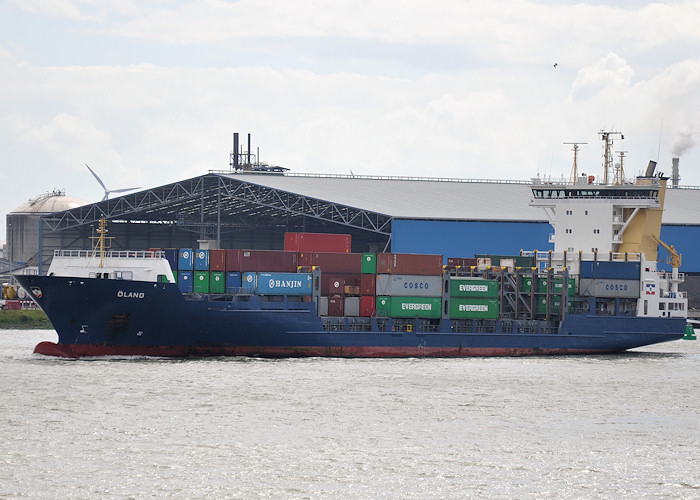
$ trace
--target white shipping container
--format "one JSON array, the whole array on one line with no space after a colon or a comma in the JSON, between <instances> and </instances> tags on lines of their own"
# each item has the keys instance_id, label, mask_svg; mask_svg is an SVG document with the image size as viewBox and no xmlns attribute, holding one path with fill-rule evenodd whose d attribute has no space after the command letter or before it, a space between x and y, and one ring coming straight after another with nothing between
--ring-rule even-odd
<instances>
[{"instance_id":1,"label":"white shipping container","mask_svg":"<svg viewBox=\"0 0 700 500\"><path fill-rule=\"evenodd\" d=\"M378 274L376 278L376 296L383 296L424 297L442 297L442 292L443 276L408 275Z\"/></svg>"},{"instance_id":2,"label":"white shipping container","mask_svg":"<svg viewBox=\"0 0 700 500\"><path fill-rule=\"evenodd\" d=\"M360 297L345 297L344 308L344 315L351 317L359 317L360 313Z\"/></svg>"}]
</instances>

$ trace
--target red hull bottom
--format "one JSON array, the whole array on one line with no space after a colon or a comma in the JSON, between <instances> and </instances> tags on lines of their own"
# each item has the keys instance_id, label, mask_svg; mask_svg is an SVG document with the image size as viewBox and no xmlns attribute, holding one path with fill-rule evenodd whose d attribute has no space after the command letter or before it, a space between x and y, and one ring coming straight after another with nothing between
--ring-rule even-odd
<instances>
[{"instance_id":1,"label":"red hull bottom","mask_svg":"<svg viewBox=\"0 0 700 500\"><path fill-rule=\"evenodd\" d=\"M47 342L40 342L33 351L38 354L68 358L103 356L134 356L179 357L243 356L273 358L310 357L379 358L438 357L473 357L547 355L574 354L587 354L613 352L608 350L580 349L501 348L434 348L359 346L333 347L320 346L298 347L238 346L219 346L205 347L183 346L145 346L66 344Z\"/></svg>"}]
</instances>

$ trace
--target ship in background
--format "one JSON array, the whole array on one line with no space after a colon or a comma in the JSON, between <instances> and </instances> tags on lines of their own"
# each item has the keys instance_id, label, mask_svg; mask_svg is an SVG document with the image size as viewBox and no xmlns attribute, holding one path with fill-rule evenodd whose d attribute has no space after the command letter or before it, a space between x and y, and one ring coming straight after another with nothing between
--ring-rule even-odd
<instances>
[{"instance_id":1,"label":"ship in background","mask_svg":"<svg viewBox=\"0 0 700 500\"><path fill-rule=\"evenodd\" d=\"M101 225L95 249L82 251L56 251L47 276L16 276L44 311L58 332L58 343L42 342L34 352L69 357L108 355L196 356L240 355L253 356L413 357L504 356L614 352L682 338L686 329L687 296L677 288L682 279L680 254L659 238L667 178L655 173L654 162L634 182L625 181L621 163L613 180L608 178L613 133L601 132L606 148L603 183L575 171L570 182L532 181L532 205L544 208L554 229L552 252L521 251L520 255L443 256L390 253L350 253L349 235L287 233L285 251L233 249L153 249L147 252L109 252L106 222ZM672 272L657 270L657 244L669 249Z\"/></svg>"}]
</instances>

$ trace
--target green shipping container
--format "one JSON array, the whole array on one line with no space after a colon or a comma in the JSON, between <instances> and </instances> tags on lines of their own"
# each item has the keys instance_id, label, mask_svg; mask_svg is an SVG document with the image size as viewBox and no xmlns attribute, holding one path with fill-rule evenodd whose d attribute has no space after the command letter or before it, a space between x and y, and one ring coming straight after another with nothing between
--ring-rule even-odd
<instances>
[{"instance_id":1,"label":"green shipping container","mask_svg":"<svg viewBox=\"0 0 700 500\"><path fill-rule=\"evenodd\" d=\"M550 293L554 295L560 295L562 290L562 278L553 278L552 283L552 287ZM537 288L538 293L547 293L547 279L542 279L538 281ZM568 291L568 296L573 296L575 293L575 278L569 278Z\"/></svg>"},{"instance_id":2,"label":"green shipping container","mask_svg":"<svg viewBox=\"0 0 700 500\"><path fill-rule=\"evenodd\" d=\"M222 294L225 293L225 272L219 271L211 271L210 274L210 293Z\"/></svg>"},{"instance_id":3,"label":"green shipping container","mask_svg":"<svg viewBox=\"0 0 700 500\"><path fill-rule=\"evenodd\" d=\"M194 271L194 281L193 288L195 293L210 293L210 273L207 271Z\"/></svg>"},{"instance_id":4,"label":"green shipping container","mask_svg":"<svg viewBox=\"0 0 700 500\"><path fill-rule=\"evenodd\" d=\"M450 295L452 297L473 297L494 298L498 297L499 291L498 281L494 280L490 280L475 278L452 278L449 283Z\"/></svg>"},{"instance_id":5,"label":"green shipping container","mask_svg":"<svg viewBox=\"0 0 700 500\"><path fill-rule=\"evenodd\" d=\"M376 274L376 267L377 263L376 258L376 253L362 253L361 270L361 274Z\"/></svg>"},{"instance_id":6,"label":"green shipping container","mask_svg":"<svg viewBox=\"0 0 700 500\"><path fill-rule=\"evenodd\" d=\"M391 297L383 296L378 296L376 300L376 312L378 316L385 315L389 317L400 318L441 318L441 305L442 299L437 297L407 297L395 296Z\"/></svg>"},{"instance_id":7,"label":"green shipping container","mask_svg":"<svg viewBox=\"0 0 700 500\"><path fill-rule=\"evenodd\" d=\"M455 319L498 319L499 315L499 303L497 299L477 298L455 298L450 300L450 318Z\"/></svg>"}]
</instances>

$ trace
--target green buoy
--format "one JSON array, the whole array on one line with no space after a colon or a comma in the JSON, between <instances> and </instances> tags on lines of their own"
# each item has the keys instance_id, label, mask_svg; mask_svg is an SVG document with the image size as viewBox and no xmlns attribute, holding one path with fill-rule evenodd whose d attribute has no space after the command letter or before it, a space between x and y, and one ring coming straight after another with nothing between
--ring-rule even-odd
<instances>
[{"instance_id":1,"label":"green buoy","mask_svg":"<svg viewBox=\"0 0 700 500\"><path fill-rule=\"evenodd\" d=\"M696 340L697 338L692 324L688 323L686 326L685 334L683 338L685 340Z\"/></svg>"}]
</instances>

